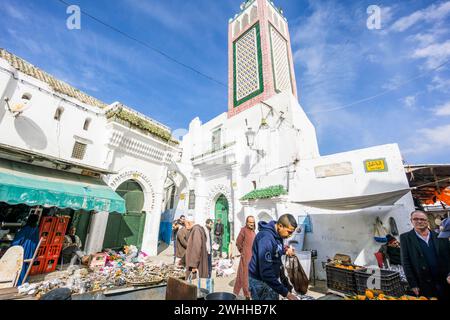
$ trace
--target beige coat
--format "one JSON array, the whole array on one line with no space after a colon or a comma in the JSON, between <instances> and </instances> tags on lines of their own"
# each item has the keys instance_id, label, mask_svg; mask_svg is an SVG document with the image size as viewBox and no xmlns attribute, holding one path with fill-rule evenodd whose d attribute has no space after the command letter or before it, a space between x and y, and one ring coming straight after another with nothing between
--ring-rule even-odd
<instances>
[{"instance_id":1,"label":"beige coat","mask_svg":"<svg viewBox=\"0 0 450 320\"><path fill-rule=\"evenodd\" d=\"M198 276L201 278L208 278L208 255L206 246L207 236L202 226L198 225L194 225L190 233L189 237L185 256L186 262L186 279L188 279L192 269L197 267L198 271Z\"/></svg>"}]
</instances>

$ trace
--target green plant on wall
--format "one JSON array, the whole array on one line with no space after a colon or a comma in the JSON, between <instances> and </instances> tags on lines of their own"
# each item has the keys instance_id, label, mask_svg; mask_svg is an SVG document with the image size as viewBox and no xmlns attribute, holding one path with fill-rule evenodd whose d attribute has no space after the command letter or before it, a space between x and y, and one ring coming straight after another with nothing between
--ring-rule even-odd
<instances>
[{"instance_id":1,"label":"green plant on wall","mask_svg":"<svg viewBox=\"0 0 450 320\"><path fill-rule=\"evenodd\" d=\"M119 119L126 122L135 127L150 133L162 139L167 142L178 144L178 141L174 140L170 132L156 125L145 119L144 119L133 113L128 111L121 107L107 111L106 115L107 119Z\"/></svg>"}]
</instances>

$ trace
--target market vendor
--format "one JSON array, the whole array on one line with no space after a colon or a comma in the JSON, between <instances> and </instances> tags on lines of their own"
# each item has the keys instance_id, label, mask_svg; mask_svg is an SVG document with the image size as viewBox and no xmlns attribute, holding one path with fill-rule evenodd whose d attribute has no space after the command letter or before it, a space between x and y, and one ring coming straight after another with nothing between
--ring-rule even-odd
<instances>
[{"instance_id":1,"label":"market vendor","mask_svg":"<svg viewBox=\"0 0 450 320\"><path fill-rule=\"evenodd\" d=\"M80 239L75 233L76 233L76 228L72 226L69 230L69 232L65 237L62 251L63 259L65 260L69 260L70 258L70 266L72 266L76 261L78 258L81 262L82 258L86 255L81 249L82 245L82 243Z\"/></svg>"},{"instance_id":2,"label":"market vendor","mask_svg":"<svg viewBox=\"0 0 450 320\"><path fill-rule=\"evenodd\" d=\"M380 250L379 250L383 255L383 262L385 266L394 265L401 265L401 255L400 244L398 240L393 236L391 235L387 235L386 237L387 239L387 243L381 246Z\"/></svg>"}]
</instances>

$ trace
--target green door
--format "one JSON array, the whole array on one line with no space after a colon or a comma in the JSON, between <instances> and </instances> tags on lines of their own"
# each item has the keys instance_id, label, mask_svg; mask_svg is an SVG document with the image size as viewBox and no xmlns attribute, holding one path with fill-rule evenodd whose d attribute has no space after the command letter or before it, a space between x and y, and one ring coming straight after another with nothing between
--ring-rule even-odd
<instances>
[{"instance_id":1,"label":"green door","mask_svg":"<svg viewBox=\"0 0 450 320\"><path fill-rule=\"evenodd\" d=\"M142 189L136 181L132 180L128 180L119 186L116 191L121 197L125 199L127 212L125 215L117 214L113 213L109 214L108 223L103 245L103 248L119 249L126 245L134 245L140 249L141 247L145 222L145 215L142 211L144 203L144 194Z\"/></svg>"},{"instance_id":2,"label":"green door","mask_svg":"<svg viewBox=\"0 0 450 320\"><path fill-rule=\"evenodd\" d=\"M224 230L223 241L222 251L227 253L229 252L230 232L230 228L228 218L228 212L229 208L228 206L228 202L225 196L221 195L217 200L215 206L215 217L216 221L220 218L224 226Z\"/></svg>"}]
</instances>

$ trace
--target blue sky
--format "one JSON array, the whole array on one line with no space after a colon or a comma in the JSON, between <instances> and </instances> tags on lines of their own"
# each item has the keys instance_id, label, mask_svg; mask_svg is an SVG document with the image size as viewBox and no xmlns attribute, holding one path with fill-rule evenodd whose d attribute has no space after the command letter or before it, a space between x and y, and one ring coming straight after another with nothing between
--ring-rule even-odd
<instances>
[{"instance_id":1,"label":"blue sky","mask_svg":"<svg viewBox=\"0 0 450 320\"><path fill-rule=\"evenodd\" d=\"M275 4L282 7L289 22L300 103L317 129L320 151L324 155L388 143L398 142L406 163L450 163L450 62L438 70L434 69L450 58L450 1L358 1L276 0ZM82 17L81 30L67 30L66 25L66 7L56 0L1 0L0 5L0 46L35 64L50 73L107 103L119 101L160 121L174 129L188 127L190 120L197 116L204 122L227 110L227 88L206 79L178 65L86 17ZM227 21L238 12L241 0L114 0L71 0L84 10L209 75L227 84ZM380 30L369 30L366 25L368 5L376 4L382 8Z\"/></svg>"}]
</instances>

